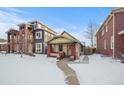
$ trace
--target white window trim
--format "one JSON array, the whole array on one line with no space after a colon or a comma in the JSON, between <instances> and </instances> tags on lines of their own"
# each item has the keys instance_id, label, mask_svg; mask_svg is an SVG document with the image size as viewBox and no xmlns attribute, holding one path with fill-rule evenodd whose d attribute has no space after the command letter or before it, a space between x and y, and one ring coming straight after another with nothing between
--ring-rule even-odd
<instances>
[{"instance_id":1,"label":"white window trim","mask_svg":"<svg viewBox=\"0 0 124 93\"><path fill-rule=\"evenodd\" d=\"M38 31L40 32L36 32L35 35L36 39L42 39L42 31ZM36 36L39 34L41 36Z\"/></svg>"},{"instance_id":2,"label":"white window trim","mask_svg":"<svg viewBox=\"0 0 124 93\"><path fill-rule=\"evenodd\" d=\"M35 47L36 51L35 49L36 53L42 53L42 43L37 43L35 44L36 48ZM39 48L39 46L40 46L40 47Z\"/></svg>"},{"instance_id":3,"label":"white window trim","mask_svg":"<svg viewBox=\"0 0 124 93\"><path fill-rule=\"evenodd\" d=\"M104 40L104 49L107 49L106 44L106 40Z\"/></svg>"},{"instance_id":4,"label":"white window trim","mask_svg":"<svg viewBox=\"0 0 124 93\"><path fill-rule=\"evenodd\" d=\"M110 48L113 49L114 49L114 38L115 37L111 36L110 41Z\"/></svg>"},{"instance_id":5,"label":"white window trim","mask_svg":"<svg viewBox=\"0 0 124 93\"><path fill-rule=\"evenodd\" d=\"M104 28L102 31L102 37L104 34Z\"/></svg>"},{"instance_id":6,"label":"white window trim","mask_svg":"<svg viewBox=\"0 0 124 93\"><path fill-rule=\"evenodd\" d=\"M108 27L107 24L105 30L106 28L106 32L108 32Z\"/></svg>"}]
</instances>

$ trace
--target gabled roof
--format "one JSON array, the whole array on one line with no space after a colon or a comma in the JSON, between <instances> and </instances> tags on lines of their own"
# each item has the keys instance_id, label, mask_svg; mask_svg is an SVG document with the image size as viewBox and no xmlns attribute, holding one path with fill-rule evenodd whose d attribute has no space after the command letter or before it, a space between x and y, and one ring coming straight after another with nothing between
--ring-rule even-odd
<instances>
[{"instance_id":1,"label":"gabled roof","mask_svg":"<svg viewBox=\"0 0 124 93\"><path fill-rule=\"evenodd\" d=\"M65 43L74 43L75 41L65 37L61 35L57 36L56 36L52 38L52 39L47 42L50 43L55 44L62 43L60 44ZM57 42L56 43L56 41L57 41Z\"/></svg>"},{"instance_id":2,"label":"gabled roof","mask_svg":"<svg viewBox=\"0 0 124 93\"><path fill-rule=\"evenodd\" d=\"M109 13L107 17L103 23L99 28L98 31L97 31L95 36L97 36L98 33L102 28L109 18L112 17L113 14L124 11L124 7L119 7L121 8L115 8Z\"/></svg>"},{"instance_id":3,"label":"gabled roof","mask_svg":"<svg viewBox=\"0 0 124 93\"><path fill-rule=\"evenodd\" d=\"M60 34L63 35L64 33L73 38L74 40L75 41L79 43L82 43L80 41L70 34L65 31Z\"/></svg>"},{"instance_id":4,"label":"gabled roof","mask_svg":"<svg viewBox=\"0 0 124 93\"><path fill-rule=\"evenodd\" d=\"M58 35L49 40L48 39L48 43L49 43L54 40L60 38L64 38L68 40L68 42L72 43L76 42L81 44L82 46L81 42L71 35L65 31L60 34L62 35ZM64 36L64 34L66 34L70 37L74 39L67 38L69 37Z\"/></svg>"}]
</instances>

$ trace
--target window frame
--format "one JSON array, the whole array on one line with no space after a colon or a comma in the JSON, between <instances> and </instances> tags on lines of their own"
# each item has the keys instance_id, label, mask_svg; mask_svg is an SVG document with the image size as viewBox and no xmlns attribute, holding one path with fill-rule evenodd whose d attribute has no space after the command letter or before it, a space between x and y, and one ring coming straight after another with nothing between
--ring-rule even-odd
<instances>
[{"instance_id":1,"label":"window frame","mask_svg":"<svg viewBox=\"0 0 124 93\"><path fill-rule=\"evenodd\" d=\"M108 26L106 24L105 30L106 28L106 32L108 32Z\"/></svg>"},{"instance_id":2,"label":"window frame","mask_svg":"<svg viewBox=\"0 0 124 93\"><path fill-rule=\"evenodd\" d=\"M35 34L35 38L38 39L42 39L42 31L37 32Z\"/></svg>"},{"instance_id":3,"label":"window frame","mask_svg":"<svg viewBox=\"0 0 124 93\"><path fill-rule=\"evenodd\" d=\"M35 46L36 47L35 50L37 53L42 53L42 43L36 43Z\"/></svg>"},{"instance_id":4,"label":"window frame","mask_svg":"<svg viewBox=\"0 0 124 93\"><path fill-rule=\"evenodd\" d=\"M104 49L107 49L106 40L105 38L104 41Z\"/></svg>"},{"instance_id":5,"label":"window frame","mask_svg":"<svg viewBox=\"0 0 124 93\"><path fill-rule=\"evenodd\" d=\"M102 37L105 33L105 30L103 28L102 31Z\"/></svg>"},{"instance_id":6,"label":"window frame","mask_svg":"<svg viewBox=\"0 0 124 93\"><path fill-rule=\"evenodd\" d=\"M110 41L110 49L114 49L114 38L115 37L111 36Z\"/></svg>"}]
</instances>

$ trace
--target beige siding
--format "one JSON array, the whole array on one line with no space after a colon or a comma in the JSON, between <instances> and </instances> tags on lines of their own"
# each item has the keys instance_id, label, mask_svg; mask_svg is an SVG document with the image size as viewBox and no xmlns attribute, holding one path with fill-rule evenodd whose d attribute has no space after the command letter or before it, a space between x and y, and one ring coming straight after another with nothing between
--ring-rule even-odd
<instances>
[{"instance_id":1,"label":"beige siding","mask_svg":"<svg viewBox=\"0 0 124 93\"><path fill-rule=\"evenodd\" d=\"M52 38L53 38L53 34L49 33L45 31L44 36L44 41L46 42Z\"/></svg>"},{"instance_id":2,"label":"beige siding","mask_svg":"<svg viewBox=\"0 0 124 93\"><path fill-rule=\"evenodd\" d=\"M56 39L51 41L50 43L71 43L72 41L65 38L58 38Z\"/></svg>"},{"instance_id":3,"label":"beige siding","mask_svg":"<svg viewBox=\"0 0 124 93\"><path fill-rule=\"evenodd\" d=\"M34 52L33 51L32 52L33 48L32 44L29 44L28 47L28 52L30 53Z\"/></svg>"},{"instance_id":4,"label":"beige siding","mask_svg":"<svg viewBox=\"0 0 124 93\"><path fill-rule=\"evenodd\" d=\"M74 38L73 38L67 34L65 33L64 32L63 36L68 38L72 40L74 40Z\"/></svg>"},{"instance_id":5,"label":"beige siding","mask_svg":"<svg viewBox=\"0 0 124 93\"><path fill-rule=\"evenodd\" d=\"M63 44L63 51L67 57L67 44Z\"/></svg>"}]
</instances>

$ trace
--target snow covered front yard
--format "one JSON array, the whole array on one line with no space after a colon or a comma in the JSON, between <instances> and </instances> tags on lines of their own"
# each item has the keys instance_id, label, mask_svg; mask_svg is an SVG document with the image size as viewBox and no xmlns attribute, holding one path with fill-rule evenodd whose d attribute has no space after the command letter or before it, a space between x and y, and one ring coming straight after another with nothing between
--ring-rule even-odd
<instances>
[{"instance_id":1,"label":"snow covered front yard","mask_svg":"<svg viewBox=\"0 0 124 93\"><path fill-rule=\"evenodd\" d=\"M81 84L105 84L109 85L107 84L111 85L111 84L115 85L120 84L118 85L123 84L124 84L124 64L120 63L120 61L119 60L115 60L110 57L102 57L98 54L94 54L94 55L87 56L89 57L89 64L69 64L70 67L75 70L80 83Z\"/></svg>"},{"instance_id":2,"label":"snow covered front yard","mask_svg":"<svg viewBox=\"0 0 124 93\"><path fill-rule=\"evenodd\" d=\"M42 55L40 54L35 57L28 56L24 54L22 59L19 54L7 54L5 57L5 55L0 53L0 85L3 84L39 84L58 85L58 84L60 85L65 84L64 80L65 76L64 76L62 71L61 70L57 68L56 63L56 59L54 58L47 58L46 55Z\"/></svg>"},{"instance_id":3,"label":"snow covered front yard","mask_svg":"<svg viewBox=\"0 0 124 93\"><path fill-rule=\"evenodd\" d=\"M56 62L56 58L48 57L47 59L46 55L40 54L36 54L36 57L32 57L24 54L22 59L19 54L7 54L5 57L5 54L1 54L0 52L0 85L7 84L16 84L20 85L21 84L32 84L51 85L61 85L66 84L65 79L68 77L57 67ZM102 56L98 54L96 54L88 56L88 62L77 62L83 60L84 56L82 56L80 60L76 60L75 63L67 63L72 69L73 70L75 71L80 84L105 84L109 85L111 84L115 85L120 84L124 85L124 64L120 63L120 61L119 60L115 60L110 57L108 57ZM71 74L69 70L70 76Z\"/></svg>"}]
</instances>

